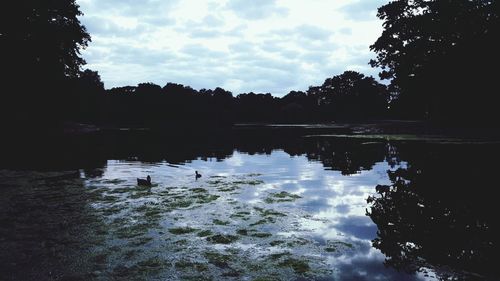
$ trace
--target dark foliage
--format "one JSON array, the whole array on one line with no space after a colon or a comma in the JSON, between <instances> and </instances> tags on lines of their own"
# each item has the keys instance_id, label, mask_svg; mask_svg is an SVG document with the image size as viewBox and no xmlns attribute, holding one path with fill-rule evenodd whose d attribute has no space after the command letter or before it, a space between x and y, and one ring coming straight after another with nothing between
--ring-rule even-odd
<instances>
[{"instance_id":1,"label":"dark foliage","mask_svg":"<svg viewBox=\"0 0 500 281\"><path fill-rule=\"evenodd\" d=\"M375 188L379 196L369 197L367 201L372 204L368 214L378 227L377 237L373 242L373 246L379 249L387 256L386 264L400 270L410 272L425 271L425 267L434 270L442 280L494 280L499 273L495 263L495 256L498 250L498 221L491 207L496 205L497 197L490 188L494 167L487 165L485 161L498 159L498 148L490 144L480 148L476 146L470 147L464 145L458 149L454 147L440 147L440 153L431 153L429 147L408 146L406 151L396 151L389 156L391 161L398 162L398 158L413 159L408 167L388 172L392 185L380 185ZM448 159L444 164L442 159Z\"/></svg>"},{"instance_id":2,"label":"dark foliage","mask_svg":"<svg viewBox=\"0 0 500 281\"><path fill-rule=\"evenodd\" d=\"M202 89L198 91L190 87L178 84L170 83L163 87L150 83L144 83L137 86L130 86L113 88L102 94L99 111L104 113L101 119L102 123L109 126L158 127L173 128L193 124L197 126L210 125L227 125L235 123L258 122L273 122L296 123L341 120L355 120L378 119L386 117L388 97L386 87L371 77L366 77L362 74L352 71L347 71L343 74L327 79L323 85L316 87L311 87L307 92L293 91L281 98L274 97L269 93L244 93L233 97L232 93L221 88L217 88L213 90Z\"/></svg>"},{"instance_id":3,"label":"dark foliage","mask_svg":"<svg viewBox=\"0 0 500 281\"><path fill-rule=\"evenodd\" d=\"M2 121L15 126L27 126L31 123L31 129L35 129L42 123L49 123L54 124L66 117L68 113L66 92L70 89L71 79L79 77L80 73L80 68L85 62L80 56L80 49L86 47L91 37L80 23L77 16L83 15L74 0L55 1L20 0L3 3L0 12L0 59L3 71L0 82L2 86L1 103Z\"/></svg>"},{"instance_id":4,"label":"dark foliage","mask_svg":"<svg viewBox=\"0 0 500 281\"><path fill-rule=\"evenodd\" d=\"M435 0L429 1L417 0L413 1L397 0L378 8L378 17L384 21L384 32L371 47L377 54L377 59L371 61L371 65L382 68L381 79L391 79L391 91L399 93L398 97L392 104L393 111L400 116L414 118L429 118L433 120L462 122L469 120L486 122L498 117L496 106L491 102L495 99L496 77L495 69L499 63L499 33L498 1L472 0Z\"/></svg>"}]
</instances>

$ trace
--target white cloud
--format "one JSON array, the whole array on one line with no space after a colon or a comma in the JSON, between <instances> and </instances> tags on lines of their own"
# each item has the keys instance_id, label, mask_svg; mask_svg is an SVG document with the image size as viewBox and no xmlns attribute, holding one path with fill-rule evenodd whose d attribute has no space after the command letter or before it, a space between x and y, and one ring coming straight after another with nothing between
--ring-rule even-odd
<instances>
[{"instance_id":1,"label":"white cloud","mask_svg":"<svg viewBox=\"0 0 500 281\"><path fill-rule=\"evenodd\" d=\"M307 90L308 86L321 84L326 78L340 74L345 70L357 70L369 75L376 75L377 71L368 66L369 59L375 56L368 48L382 32L381 22L374 17L376 8L389 0L365 1L354 2L347 0L332 1L326 0L311 0L306 2L301 0L179 0L169 1L151 0L145 1L125 0L77 0L84 14L81 20L92 36L92 44L82 53L88 63L87 67L99 72L107 88L130 85L148 81L164 86L167 82L183 83L196 89L222 86L236 95L243 92L270 92L278 96L286 94L291 90Z\"/></svg>"}]
</instances>

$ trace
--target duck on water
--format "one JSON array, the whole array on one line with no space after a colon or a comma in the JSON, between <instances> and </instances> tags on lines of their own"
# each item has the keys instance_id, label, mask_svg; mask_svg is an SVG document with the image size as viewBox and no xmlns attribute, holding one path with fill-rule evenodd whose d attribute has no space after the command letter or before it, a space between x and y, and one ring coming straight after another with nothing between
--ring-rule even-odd
<instances>
[{"instance_id":1,"label":"duck on water","mask_svg":"<svg viewBox=\"0 0 500 281\"><path fill-rule=\"evenodd\" d=\"M137 178L137 184L140 186L150 186L148 187L152 186L151 181L151 177L148 175L146 179L143 179Z\"/></svg>"}]
</instances>

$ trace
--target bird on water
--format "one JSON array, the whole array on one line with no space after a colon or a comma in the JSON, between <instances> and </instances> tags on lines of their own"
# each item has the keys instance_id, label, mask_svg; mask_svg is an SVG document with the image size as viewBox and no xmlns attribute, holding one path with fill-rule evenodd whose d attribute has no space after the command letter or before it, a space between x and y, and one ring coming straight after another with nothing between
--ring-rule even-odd
<instances>
[{"instance_id":1,"label":"bird on water","mask_svg":"<svg viewBox=\"0 0 500 281\"><path fill-rule=\"evenodd\" d=\"M143 179L137 178L137 184L140 186L149 186L153 185L151 183L151 177L148 175L146 179Z\"/></svg>"}]
</instances>

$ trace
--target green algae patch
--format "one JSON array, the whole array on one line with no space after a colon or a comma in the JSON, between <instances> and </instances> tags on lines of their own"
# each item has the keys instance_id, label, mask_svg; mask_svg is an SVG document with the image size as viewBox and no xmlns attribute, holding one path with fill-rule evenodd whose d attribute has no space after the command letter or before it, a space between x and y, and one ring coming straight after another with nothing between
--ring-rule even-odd
<instances>
[{"instance_id":1,"label":"green algae patch","mask_svg":"<svg viewBox=\"0 0 500 281\"><path fill-rule=\"evenodd\" d=\"M239 277L242 273L242 271L232 269L223 273L222 274L221 276L224 277Z\"/></svg>"},{"instance_id":2,"label":"green algae patch","mask_svg":"<svg viewBox=\"0 0 500 281\"><path fill-rule=\"evenodd\" d=\"M270 204L274 203L287 202L292 202L296 200L297 199L301 198L301 196L294 194L289 193L285 191L282 191L278 193L273 193L268 196L268 197L264 199L264 202Z\"/></svg>"},{"instance_id":3,"label":"green algae patch","mask_svg":"<svg viewBox=\"0 0 500 281\"><path fill-rule=\"evenodd\" d=\"M276 216L285 217L286 215L286 214L270 209L266 209L258 207L254 207L255 210L259 212L261 216L265 217L272 216Z\"/></svg>"},{"instance_id":4,"label":"green algae patch","mask_svg":"<svg viewBox=\"0 0 500 281\"><path fill-rule=\"evenodd\" d=\"M327 252L334 252L340 249L344 248L351 248L351 250L354 246L350 243L348 243L340 241L328 241L327 244L327 246L323 249Z\"/></svg>"},{"instance_id":5,"label":"green algae patch","mask_svg":"<svg viewBox=\"0 0 500 281\"><path fill-rule=\"evenodd\" d=\"M202 188L195 188L188 190L194 193L206 193L207 191L206 189Z\"/></svg>"},{"instance_id":6,"label":"green algae patch","mask_svg":"<svg viewBox=\"0 0 500 281\"><path fill-rule=\"evenodd\" d=\"M278 264L281 267L289 267L293 269L295 273L303 274L304 273L308 272L310 269L309 264L305 261L293 258L288 258Z\"/></svg>"},{"instance_id":7,"label":"green algae patch","mask_svg":"<svg viewBox=\"0 0 500 281\"><path fill-rule=\"evenodd\" d=\"M254 233L249 236L260 238L264 238L271 237L272 235L271 233L261 232L256 232L258 233Z\"/></svg>"},{"instance_id":8,"label":"green algae patch","mask_svg":"<svg viewBox=\"0 0 500 281\"><path fill-rule=\"evenodd\" d=\"M102 183L107 184L119 184L127 182L125 181L127 180L119 179L111 179L109 180L103 180Z\"/></svg>"},{"instance_id":9,"label":"green algae patch","mask_svg":"<svg viewBox=\"0 0 500 281\"><path fill-rule=\"evenodd\" d=\"M124 253L124 257L127 259L131 259L139 255L141 251L134 249L130 250L128 250L128 251Z\"/></svg>"},{"instance_id":10,"label":"green algae patch","mask_svg":"<svg viewBox=\"0 0 500 281\"><path fill-rule=\"evenodd\" d=\"M248 216L252 213L245 211L241 211L234 213L230 215L230 218L234 219L238 218L244 220L249 220L249 218Z\"/></svg>"},{"instance_id":11,"label":"green algae patch","mask_svg":"<svg viewBox=\"0 0 500 281\"><path fill-rule=\"evenodd\" d=\"M173 208L186 208L192 205L194 203L190 200L185 199L183 200L176 200L168 203L168 207Z\"/></svg>"},{"instance_id":12,"label":"green algae patch","mask_svg":"<svg viewBox=\"0 0 500 281\"><path fill-rule=\"evenodd\" d=\"M236 181L233 181L232 184L237 185L259 185L264 183L264 181L260 180L240 180Z\"/></svg>"},{"instance_id":13,"label":"green algae patch","mask_svg":"<svg viewBox=\"0 0 500 281\"><path fill-rule=\"evenodd\" d=\"M164 263L165 262L157 257L153 257L153 258L148 259L137 263L138 266L142 267L151 268L155 268L162 267Z\"/></svg>"},{"instance_id":14,"label":"green algae patch","mask_svg":"<svg viewBox=\"0 0 500 281\"><path fill-rule=\"evenodd\" d=\"M274 247L275 246L277 246L285 243L285 241L279 240L273 240L275 241L271 241L269 244Z\"/></svg>"},{"instance_id":15,"label":"green algae patch","mask_svg":"<svg viewBox=\"0 0 500 281\"><path fill-rule=\"evenodd\" d=\"M138 224L136 225L128 226L117 229L114 233L115 234L117 238L124 239L128 239L132 238L137 237L146 233L147 233L150 228L151 225L147 224Z\"/></svg>"},{"instance_id":16,"label":"green algae patch","mask_svg":"<svg viewBox=\"0 0 500 281\"><path fill-rule=\"evenodd\" d=\"M225 226L230 224L230 222L228 221L224 221L217 219L213 219L213 224L218 225L220 225Z\"/></svg>"},{"instance_id":17,"label":"green algae patch","mask_svg":"<svg viewBox=\"0 0 500 281\"><path fill-rule=\"evenodd\" d=\"M276 260L274 261L281 259L281 258L286 256L290 256L293 255L289 252L283 252L281 253L277 253L269 255L268 258L272 260Z\"/></svg>"},{"instance_id":18,"label":"green algae patch","mask_svg":"<svg viewBox=\"0 0 500 281\"><path fill-rule=\"evenodd\" d=\"M198 238L199 237L205 237L209 236L213 234L211 230L203 230L197 233Z\"/></svg>"},{"instance_id":19,"label":"green algae patch","mask_svg":"<svg viewBox=\"0 0 500 281\"><path fill-rule=\"evenodd\" d=\"M212 185L218 185L224 183L222 180L210 180L206 182L209 184Z\"/></svg>"},{"instance_id":20,"label":"green algae patch","mask_svg":"<svg viewBox=\"0 0 500 281\"><path fill-rule=\"evenodd\" d=\"M208 269L207 265L202 263L189 261L187 260L178 260L174 265L176 269L191 269L200 272L207 271Z\"/></svg>"},{"instance_id":21,"label":"green algae patch","mask_svg":"<svg viewBox=\"0 0 500 281\"><path fill-rule=\"evenodd\" d=\"M108 193L115 194L121 194L134 191L135 189L133 188L121 187L119 188L115 188L108 191Z\"/></svg>"},{"instance_id":22,"label":"green algae patch","mask_svg":"<svg viewBox=\"0 0 500 281\"><path fill-rule=\"evenodd\" d=\"M239 237L234 235L228 235L218 234L216 235L215 235L207 237L207 241L214 244L230 244L234 242L239 239Z\"/></svg>"},{"instance_id":23,"label":"green algae patch","mask_svg":"<svg viewBox=\"0 0 500 281\"><path fill-rule=\"evenodd\" d=\"M142 246L152 241L154 239L150 237L138 237L130 242L129 245L137 247Z\"/></svg>"},{"instance_id":24,"label":"green algae patch","mask_svg":"<svg viewBox=\"0 0 500 281\"><path fill-rule=\"evenodd\" d=\"M225 268L229 267L229 261L231 260L231 256L215 252L208 252L204 253L204 255L205 259L206 258L208 262L220 268Z\"/></svg>"},{"instance_id":25,"label":"green algae patch","mask_svg":"<svg viewBox=\"0 0 500 281\"><path fill-rule=\"evenodd\" d=\"M258 277L254 279L251 280L254 281L280 281L280 279L275 277Z\"/></svg>"},{"instance_id":26,"label":"green algae patch","mask_svg":"<svg viewBox=\"0 0 500 281\"><path fill-rule=\"evenodd\" d=\"M263 225L261 224L275 223L276 221L276 219L272 217L267 217L264 219L262 219L248 225L250 226Z\"/></svg>"},{"instance_id":27,"label":"green algae patch","mask_svg":"<svg viewBox=\"0 0 500 281\"><path fill-rule=\"evenodd\" d=\"M289 247L303 246L308 244L311 242L306 239L302 238L298 238L292 241L286 243L288 244L285 244Z\"/></svg>"},{"instance_id":28,"label":"green algae patch","mask_svg":"<svg viewBox=\"0 0 500 281\"><path fill-rule=\"evenodd\" d=\"M186 234L198 231L198 229L187 227L176 227L178 228L173 228L169 229L169 232L173 234L178 235Z\"/></svg>"},{"instance_id":29,"label":"green algae patch","mask_svg":"<svg viewBox=\"0 0 500 281\"><path fill-rule=\"evenodd\" d=\"M217 191L222 192L232 192L237 190L240 188L237 186L233 185L231 186L225 186L217 188Z\"/></svg>"},{"instance_id":30,"label":"green algae patch","mask_svg":"<svg viewBox=\"0 0 500 281\"><path fill-rule=\"evenodd\" d=\"M238 234L243 236L247 236L248 234L248 230L246 229L239 229L235 232Z\"/></svg>"},{"instance_id":31,"label":"green algae patch","mask_svg":"<svg viewBox=\"0 0 500 281\"><path fill-rule=\"evenodd\" d=\"M209 203L216 200L220 197L219 195L207 194L200 194L192 197L197 199L196 203L203 204Z\"/></svg>"},{"instance_id":32,"label":"green algae patch","mask_svg":"<svg viewBox=\"0 0 500 281\"><path fill-rule=\"evenodd\" d=\"M101 213L105 216L109 216L114 215L120 213L123 209L123 207L119 205L115 205L108 208L100 210Z\"/></svg>"}]
</instances>

